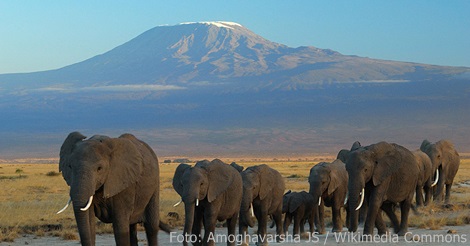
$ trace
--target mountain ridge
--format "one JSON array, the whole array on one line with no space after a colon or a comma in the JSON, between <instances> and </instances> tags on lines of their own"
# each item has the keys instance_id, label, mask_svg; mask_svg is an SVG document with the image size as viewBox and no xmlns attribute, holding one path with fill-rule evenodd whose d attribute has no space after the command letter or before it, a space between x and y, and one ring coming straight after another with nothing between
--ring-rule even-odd
<instances>
[{"instance_id":1,"label":"mountain ridge","mask_svg":"<svg viewBox=\"0 0 470 246\"><path fill-rule=\"evenodd\" d=\"M231 22L197 22L195 23L185 23L173 26L157 26L141 34L127 42L109 51L77 63L53 70L24 74L0 75L0 83L24 83L34 76L37 82L49 85L92 86L134 84L187 85L202 83L227 83L232 85L241 84L247 86L246 80L250 82L252 87L278 89L294 88L301 84L305 88L313 84L367 81L390 81L448 79L465 72L470 73L470 68L462 67L448 67L405 62L389 61L349 55L344 55L329 49L321 49L311 46L303 46L295 48L269 41L237 23Z\"/></svg>"}]
</instances>

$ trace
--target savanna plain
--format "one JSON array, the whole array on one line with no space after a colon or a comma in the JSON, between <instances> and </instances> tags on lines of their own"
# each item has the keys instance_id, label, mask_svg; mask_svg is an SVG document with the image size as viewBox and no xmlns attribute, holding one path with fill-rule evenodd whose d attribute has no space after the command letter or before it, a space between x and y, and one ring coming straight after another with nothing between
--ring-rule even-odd
<instances>
[{"instance_id":1,"label":"savanna plain","mask_svg":"<svg viewBox=\"0 0 470 246\"><path fill-rule=\"evenodd\" d=\"M26 160L0 161L0 245L79 245L79 239L72 208L60 214L56 214L66 203L69 197L69 189L58 170L58 160L54 159L46 160L24 159ZM401 245L413 244L438 245L449 243L445 238L455 240L450 242L464 245L470 243L470 157L461 155L461 164L452 188L451 204L431 204L426 207L419 208L417 212L411 212L409 221L410 233L408 238L401 237L397 243L393 237L384 239L383 243ZM279 171L285 180L286 190L299 191L309 189L308 178L310 168L321 161L332 161L334 156L316 156L299 159L288 159L220 158L227 163L235 162L245 167L265 163ZM160 211L161 219L173 227L174 232L181 234L184 221L184 206L172 207L180 199L172 186L172 178L178 163L163 163L166 158L160 158ZM314 238L303 238L299 241L292 240L279 245L286 245L295 244L302 245L325 244L329 245L344 244L355 244L354 239L339 240L330 233L329 235L319 235ZM111 225L102 223L97 221L97 245L114 245L114 239ZM164 232L160 232L159 240L162 245L174 244L180 245L176 237L172 237ZM330 209L326 208L327 231L331 229L331 216ZM145 235L141 226L139 234L140 245L146 245ZM441 235L441 241L429 241L424 235ZM226 230L221 222L215 233L225 234ZM256 228L251 228L249 233L255 233ZM199 158L190 161L200 160L205 158ZM345 217L345 211L343 211L343 221ZM290 226L289 233L293 232ZM225 245L225 242L216 244ZM343 231L347 231L346 226Z\"/></svg>"}]
</instances>

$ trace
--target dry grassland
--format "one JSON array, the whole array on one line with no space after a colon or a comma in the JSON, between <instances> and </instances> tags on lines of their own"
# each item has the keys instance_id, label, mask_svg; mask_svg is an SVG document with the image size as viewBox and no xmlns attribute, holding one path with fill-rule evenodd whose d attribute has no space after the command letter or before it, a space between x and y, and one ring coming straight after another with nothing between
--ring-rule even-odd
<instances>
[{"instance_id":1,"label":"dry grassland","mask_svg":"<svg viewBox=\"0 0 470 246\"><path fill-rule=\"evenodd\" d=\"M69 189L58 170L58 164L0 164L0 220L0 241L11 241L24 234L34 234L38 236L56 236L66 239L78 239L72 208L67 209L63 214L56 214L67 202ZM437 229L446 225L461 225L470 223L470 159L463 159L453 187L451 196L452 206L434 205L419 209L420 215L411 213L410 226L429 229ZM309 187L307 179L312 166L321 161L331 161L333 157L319 157L309 160L245 160L223 159L227 163L234 161L245 167L265 163L279 171L285 179L287 189L295 191L304 190L308 191ZM161 219L176 228L181 228L184 220L184 205L174 208L173 204L178 201L179 197L172 187L172 176L178 164L160 164L160 173L161 191L160 195ZM112 233L111 227L98 222L98 233ZM180 218L167 216L171 212L176 212ZM330 209L326 209L328 217Z\"/></svg>"}]
</instances>

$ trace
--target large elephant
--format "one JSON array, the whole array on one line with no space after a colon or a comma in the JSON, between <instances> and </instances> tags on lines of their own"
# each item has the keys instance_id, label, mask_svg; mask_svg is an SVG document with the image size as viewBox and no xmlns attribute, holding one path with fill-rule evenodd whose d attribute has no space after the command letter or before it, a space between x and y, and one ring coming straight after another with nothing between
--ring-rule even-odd
<instances>
[{"instance_id":1,"label":"large elephant","mask_svg":"<svg viewBox=\"0 0 470 246\"><path fill-rule=\"evenodd\" d=\"M357 229L357 223L358 209L360 208L365 197L368 197L369 206L367 216L364 227L364 234L373 234L374 225L377 226L379 234L385 234L387 230L379 209L384 210L390 218L394 226L395 232L400 236L405 235L408 229L408 217L419 174L418 166L412 152L402 146L385 142L380 142L352 152L346 164L346 169L349 176L348 188L349 192L348 203L348 208L350 212L350 216L349 231L355 232ZM400 203L401 213L401 220L399 224L393 208L398 203Z\"/></svg>"},{"instance_id":2,"label":"large elephant","mask_svg":"<svg viewBox=\"0 0 470 246\"><path fill-rule=\"evenodd\" d=\"M444 191L444 184L446 188L445 197L445 203L449 203L450 193L454 178L458 170L460 163L460 158L458 153L455 149L453 144L447 140L441 140L435 143L432 143L427 140L424 140L419 148L430 157L433 167L433 174L437 169L438 175L438 181L437 186L433 194L434 200L439 201L443 201Z\"/></svg>"},{"instance_id":3,"label":"large elephant","mask_svg":"<svg viewBox=\"0 0 470 246\"><path fill-rule=\"evenodd\" d=\"M240 211L239 232L242 236L242 241L246 246L246 238L248 226L254 227L254 222L251 216L254 215L258 221L258 242L263 245L267 245L266 238L268 216L271 214L276 224L276 234L278 242L283 234L282 219L282 214L283 196L285 188L284 180L281 175L277 170L271 168L265 164L254 166L249 167L242 172L243 186L243 196Z\"/></svg>"},{"instance_id":4,"label":"large elephant","mask_svg":"<svg viewBox=\"0 0 470 246\"><path fill-rule=\"evenodd\" d=\"M313 210L314 202L313 198L309 193L304 191L298 192L292 192L289 190L283 197L283 205L282 212L285 213L284 225L283 229L286 234L290 224L293 219L294 224L293 229L293 235L299 235L305 232L304 227L306 221L308 220L310 228L310 234L314 233L313 216Z\"/></svg>"},{"instance_id":5,"label":"large elephant","mask_svg":"<svg viewBox=\"0 0 470 246\"><path fill-rule=\"evenodd\" d=\"M342 232L343 225L340 209L345 206L345 201L347 193L348 183L348 174L344 163L338 159L331 163L322 162L312 167L310 173L308 180L310 185L309 193L312 195L314 203L313 210L317 231L321 234L325 234L324 211L324 206L330 207L332 208L333 232Z\"/></svg>"},{"instance_id":6,"label":"large elephant","mask_svg":"<svg viewBox=\"0 0 470 246\"><path fill-rule=\"evenodd\" d=\"M430 158L425 153L420 150L417 150L412 152L414 156L419 169L419 174L416 189L416 205L419 206L428 205L431 198L432 187L437 184L437 179L433 181L433 173L432 164ZM423 200L423 188L425 196ZM438 178L437 174L435 178Z\"/></svg>"},{"instance_id":7,"label":"large elephant","mask_svg":"<svg viewBox=\"0 0 470 246\"><path fill-rule=\"evenodd\" d=\"M210 162L208 160L197 162L194 168L187 164L180 164L176 169L173 180L173 187L180 196L185 206L185 222L183 234L185 239L189 239L187 235L193 234L197 237L191 240L198 244L201 242L205 245L216 245L210 236L214 234L216 224L217 220L222 221L227 219L228 235L235 237L236 227L242 195L242 179L240 173L233 167L224 163L217 158ZM204 226L204 239L200 237L202 223ZM235 245L235 240L227 240L227 245ZM185 240L182 244L187 245L189 240Z\"/></svg>"},{"instance_id":8,"label":"large elephant","mask_svg":"<svg viewBox=\"0 0 470 246\"><path fill-rule=\"evenodd\" d=\"M157 237L159 228L163 226L159 220L159 166L157 157L152 149L146 144L130 134L124 134L117 138L112 138L98 135L88 139L79 132L71 132L61 146L60 153L59 169L70 188L70 199L68 204L72 202L76 221L82 245L95 245L95 216L103 222L113 224L115 240L117 245L137 245L137 235L136 224L143 221L149 245L158 245Z\"/></svg>"}]
</instances>

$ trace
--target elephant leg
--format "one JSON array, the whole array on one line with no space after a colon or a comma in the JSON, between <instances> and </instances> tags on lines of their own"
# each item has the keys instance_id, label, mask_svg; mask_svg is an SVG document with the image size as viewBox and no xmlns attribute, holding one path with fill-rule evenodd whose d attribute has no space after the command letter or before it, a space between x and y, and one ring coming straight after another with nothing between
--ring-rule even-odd
<instances>
[{"instance_id":1,"label":"elephant leg","mask_svg":"<svg viewBox=\"0 0 470 246\"><path fill-rule=\"evenodd\" d=\"M310 236L313 236L314 230L314 217L313 213L310 213L309 217L308 215L309 228Z\"/></svg>"},{"instance_id":2,"label":"elephant leg","mask_svg":"<svg viewBox=\"0 0 470 246\"><path fill-rule=\"evenodd\" d=\"M424 202L423 201L423 187L418 185L416 187L416 204L419 208L419 206L423 206Z\"/></svg>"},{"instance_id":3,"label":"elephant leg","mask_svg":"<svg viewBox=\"0 0 470 246\"><path fill-rule=\"evenodd\" d=\"M300 228L300 234L303 234L305 231L305 227L306 219L303 215L301 216L300 217L300 226L299 224Z\"/></svg>"},{"instance_id":4,"label":"elephant leg","mask_svg":"<svg viewBox=\"0 0 470 246\"><path fill-rule=\"evenodd\" d=\"M399 222L394 210L395 210L395 204L391 203L384 203L382 206L382 210L386 213L392 223L394 230L395 233L398 233L399 229Z\"/></svg>"},{"instance_id":5,"label":"elephant leg","mask_svg":"<svg viewBox=\"0 0 470 246\"><path fill-rule=\"evenodd\" d=\"M118 220L113 222L113 228L116 244L117 246L130 245L130 226L128 221L120 220Z\"/></svg>"},{"instance_id":6,"label":"elephant leg","mask_svg":"<svg viewBox=\"0 0 470 246\"><path fill-rule=\"evenodd\" d=\"M385 223L383 219L382 211L379 210L377 214L375 222L375 226L378 230L378 234L381 235L383 235L387 233L387 228Z\"/></svg>"},{"instance_id":7,"label":"elephant leg","mask_svg":"<svg viewBox=\"0 0 470 246\"><path fill-rule=\"evenodd\" d=\"M450 184L446 184L446 189L445 200L445 204L449 204L450 196L451 189L452 185L452 183Z\"/></svg>"},{"instance_id":8,"label":"elephant leg","mask_svg":"<svg viewBox=\"0 0 470 246\"><path fill-rule=\"evenodd\" d=\"M382 197L377 196L378 191L374 191L371 195L369 201L367 215L364 226L364 234L368 235L372 235L375 224L375 221L378 213L381 206Z\"/></svg>"},{"instance_id":9,"label":"elephant leg","mask_svg":"<svg viewBox=\"0 0 470 246\"><path fill-rule=\"evenodd\" d=\"M192 229L191 233L196 236L195 241L193 244L194 246L201 245L202 245L202 241L201 232L203 225L204 218L202 209L196 208L194 215L194 220Z\"/></svg>"},{"instance_id":10,"label":"elephant leg","mask_svg":"<svg viewBox=\"0 0 470 246\"><path fill-rule=\"evenodd\" d=\"M208 210L205 210L204 219L204 232L203 245L215 246L215 242L212 240L210 240L210 237L214 235L215 231L216 221L217 223L217 217L215 213L210 209L206 209Z\"/></svg>"},{"instance_id":11,"label":"elephant leg","mask_svg":"<svg viewBox=\"0 0 470 246\"><path fill-rule=\"evenodd\" d=\"M227 219L227 230L228 234L227 243L228 246L234 246L236 243L236 236L235 231L236 233L236 228L238 217L238 212L231 217L232 218Z\"/></svg>"},{"instance_id":12,"label":"elephant leg","mask_svg":"<svg viewBox=\"0 0 470 246\"><path fill-rule=\"evenodd\" d=\"M287 212L285 216L283 227L284 230L287 234L288 230L289 225L290 226L292 219L292 214L288 212ZM294 234L294 231L293 232Z\"/></svg>"},{"instance_id":13,"label":"elephant leg","mask_svg":"<svg viewBox=\"0 0 470 246\"><path fill-rule=\"evenodd\" d=\"M368 209L368 201L369 200L365 199L362 206L359 211L359 224L364 224L366 220Z\"/></svg>"},{"instance_id":14,"label":"elephant leg","mask_svg":"<svg viewBox=\"0 0 470 246\"><path fill-rule=\"evenodd\" d=\"M294 216L294 222L293 235L299 235L300 233L300 221L301 219L299 215L298 211L297 211Z\"/></svg>"},{"instance_id":15,"label":"elephant leg","mask_svg":"<svg viewBox=\"0 0 470 246\"><path fill-rule=\"evenodd\" d=\"M404 236L408 231L408 219L409 213L411 206L411 202L412 198L408 198L400 203L401 211L401 218L400 229L397 234L400 236Z\"/></svg>"},{"instance_id":16,"label":"elephant leg","mask_svg":"<svg viewBox=\"0 0 470 246\"><path fill-rule=\"evenodd\" d=\"M282 241L281 240L280 236L284 235L284 230L282 224L282 208L281 208L272 215L274 220L276 224L276 241L278 242Z\"/></svg>"},{"instance_id":17,"label":"elephant leg","mask_svg":"<svg viewBox=\"0 0 470 246\"><path fill-rule=\"evenodd\" d=\"M335 204L333 204L332 209L332 217L333 225L332 232L341 232L343 227L342 223L340 207Z\"/></svg>"},{"instance_id":18,"label":"elephant leg","mask_svg":"<svg viewBox=\"0 0 470 246\"><path fill-rule=\"evenodd\" d=\"M129 230L130 238L130 242L131 246L138 246L137 231L137 224L131 224L130 227L130 232Z\"/></svg>"},{"instance_id":19,"label":"elephant leg","mask_svg":"<svg viewBox=\"0 0 470 246\"><path fill-rule=\"evenodd\" d=\"M424 191L425 198L424 201L424 206L427 206L429 203L431 199L431 189L428 184L423 187Z\"/></svg>"},{"instance_id":20,"label":"elephant leg","mask_svg":"<svg viewBox=\"0 0 470 246\"><path fill-rule=\"evenodd\" d=\"M149 246L154 246L158 245L158 233L160 220L159 219L159 201L158 194L154 194L150 200L145 210L145 219L144 226L147 239L148 243ZM137 233L135 237L136 243L135 245L137 245Z\"/></svg>"},{"instance_id":21,"label":"elephant leg","mask_svg":"<svg viewBox=\"0 0 470 246\"><path fill-rule=\"evenodd\" d=\"M441 168L439 171L439 179L435 189L434 192L433 197L434 195L434 200L439 202L443 200L444 183L445 177L444 172Z\"/></svg>"},{"instance_id":22,"label":"elephant leg","mask_svg":"<svg viewBox=\"0 0 470 246\"><path fill-rule=\"evenodd\" d=\"M258 213L255 214L258 221L258 242L260 242L259 246L260 245L267 245L266 239L267 227L267 219L268 217L267 210L263 208L261 208ZM277 226L277 221L276 224Z\"/></svg>"},{"instance_id":23,"label":"elephant leg","mask_svg":"<svg viewBox=\"0 0 470 246\"><path fill-rule=\"evenodd\" d=\"M244 246L248 246L248 225L241 221L240 219L239 226L239 235L241 236L241 240L240 245Z\"/></svg>"}]
</instances>

